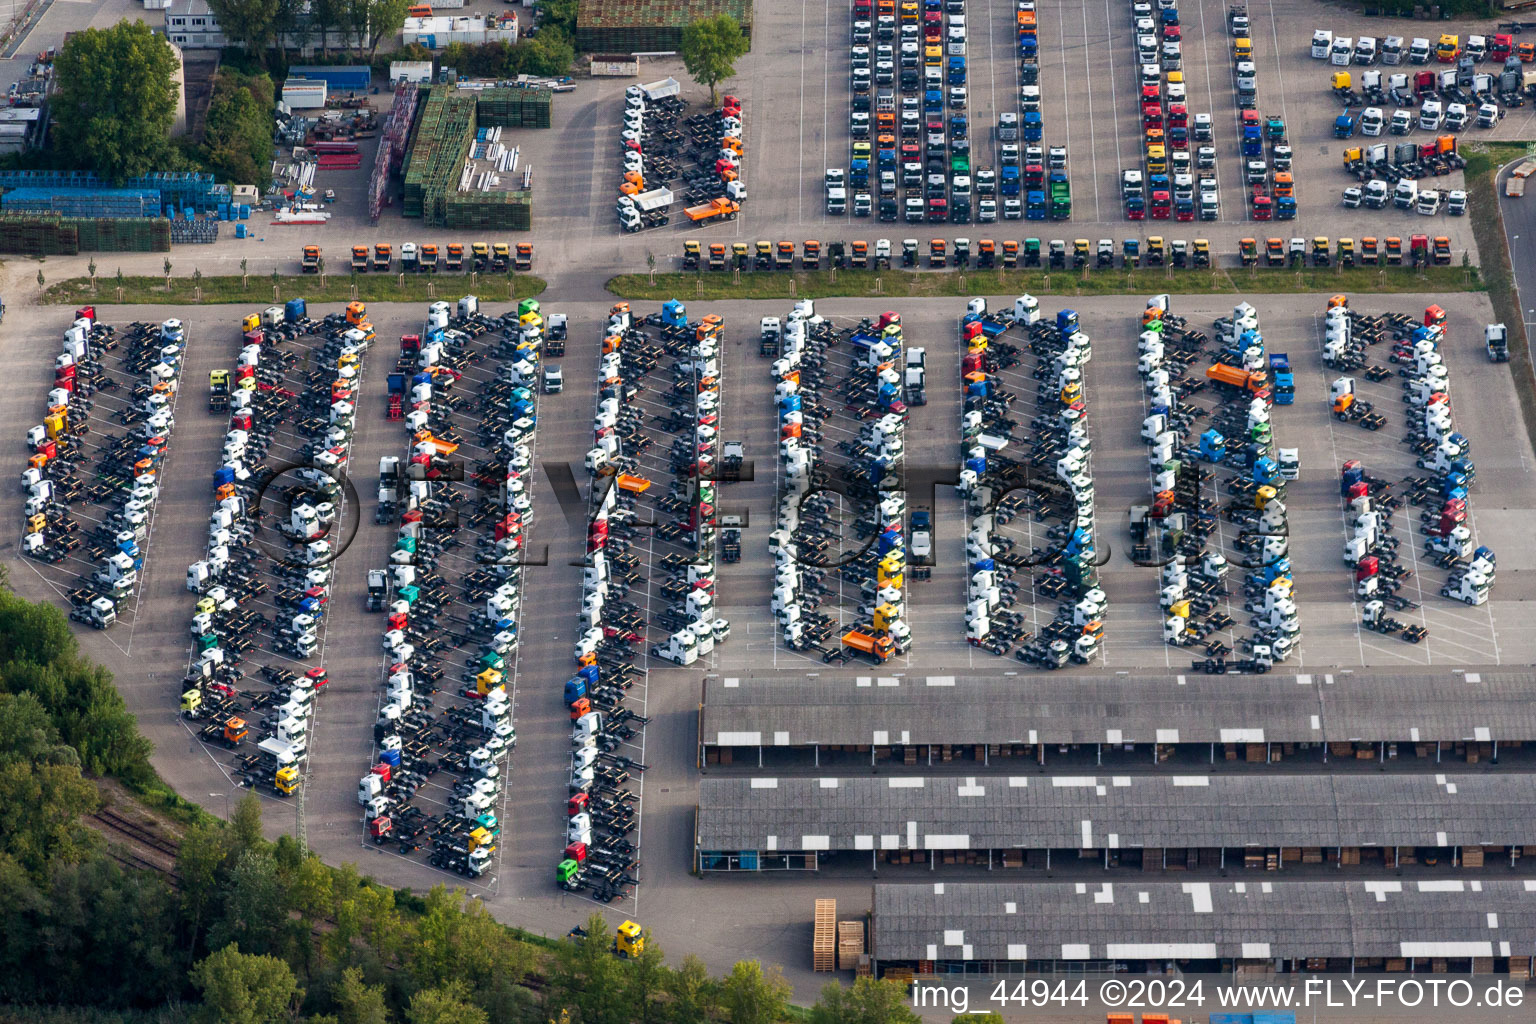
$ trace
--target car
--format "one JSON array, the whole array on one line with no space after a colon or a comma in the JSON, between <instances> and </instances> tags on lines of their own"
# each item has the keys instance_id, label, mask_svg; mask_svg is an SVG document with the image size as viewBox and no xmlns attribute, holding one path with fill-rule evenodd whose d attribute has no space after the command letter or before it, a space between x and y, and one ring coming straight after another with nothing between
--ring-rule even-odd
<instances>
[{"instance_id":1,"label":"car","mask_svg":"<svg viewBox=\"0 0 1536 1024\"><path fill-rule=\"evenodd\" d=\"M544 367L542 373L542 390L546 395L563 392L563 374L561 366L557 364L549 364Z\"/></svg>"},{"instance_id":2,"label":"car","mask_svg":"<svg viewBox=\"0 0 1536 1024\"><path fill-rule=\"evenodd\" d=\"M927 528L920 528L915 526L912 530L909 553L914 560L925 560L932 556L932 547L931 530Z\"/></svg>"}]
</instances>

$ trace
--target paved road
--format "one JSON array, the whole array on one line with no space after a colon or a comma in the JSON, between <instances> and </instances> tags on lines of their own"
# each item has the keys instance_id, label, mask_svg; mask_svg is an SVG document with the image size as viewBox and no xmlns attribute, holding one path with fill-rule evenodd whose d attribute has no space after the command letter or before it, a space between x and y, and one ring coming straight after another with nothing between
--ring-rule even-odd
<instances>
[{"instance_id":1,"label":"paved road","mask_svg":"<svg viewBox=\"0 0 1536 1024\"><path fill-rule=\"evenodd\" d=\"M1536 334L1536 204L1528 197L1508 197L1504 195L1504 185L1511 169L1526 159L1522 157L1503 167L1496 176L1495 184L1523 321L1528 344Z\"/></svg>"}]
</instances>

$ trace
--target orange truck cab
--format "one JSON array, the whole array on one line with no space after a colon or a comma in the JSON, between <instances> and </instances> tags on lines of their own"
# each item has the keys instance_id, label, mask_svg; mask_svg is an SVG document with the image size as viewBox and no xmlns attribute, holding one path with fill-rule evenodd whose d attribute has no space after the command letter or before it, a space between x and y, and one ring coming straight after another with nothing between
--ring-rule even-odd
<instances>
[{"instance_id":1,"label":"orange truck cab","mask_svg":"<svg viewBox=\"0 0 1536 1024\"><path fill-rule=\"evenodd\" d=\"M861 629L854 629L844 634L842 638L843 645L868 656L877 663L884 663L894 652L894 642L889 635L867 632Z\"/></svg>"},{"instance_id":2,"label":"orange truck cab","mask_svg":"<svg viewBox=\"0 0 1536 1024\"><path fill-rule=\"evenodd\" d=\"M1223 364L1214 364L1206 370L1207 377L1218 383L1245 390L1255 394L1264 389L1267 383L1262 373L1251 373L1240 368Z\"/></svg>"}]
</instances>

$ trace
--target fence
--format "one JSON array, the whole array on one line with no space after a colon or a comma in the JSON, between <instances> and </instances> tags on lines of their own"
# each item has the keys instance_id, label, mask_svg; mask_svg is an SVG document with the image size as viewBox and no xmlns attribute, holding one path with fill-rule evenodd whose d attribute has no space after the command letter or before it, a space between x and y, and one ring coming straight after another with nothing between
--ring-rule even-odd
<instances>
[{"instance_id":1,"label":"fence","mask_svg":"<svg viewBox=\"0 0 1536 1024\"><path fill-rule=\"evenodd\" d=\"M75 255L82 252L167 252L171 245L171 224L163 218L65 218L57 215L0 213L0 252L25 255Z\"/></svg>"},{"instance_id":2,"label":"fence","mask_svg":"<svg viewBox=\"0 0 1536 1024\"><path fill-rule=\"evenodd\" d=\"M153 190L159 193L161 206L174 206L180 209L191 207L201 212L212 212L219 201L213 175L193 172L157 172L128 180L115 187L90 171L21 170L0 172L0 188L72 189L101 191L117 188L135 190ZM222 197L227 201L227 193Z\"/></svg>"}]
</instances>

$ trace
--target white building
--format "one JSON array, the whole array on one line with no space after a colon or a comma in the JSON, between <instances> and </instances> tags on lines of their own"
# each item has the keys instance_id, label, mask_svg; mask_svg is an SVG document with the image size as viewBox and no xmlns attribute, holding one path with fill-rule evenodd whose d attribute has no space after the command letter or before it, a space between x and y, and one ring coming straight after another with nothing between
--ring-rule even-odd
<instances>
[{"instance_id":1,"label":"white building","mask_svg":"<svg viewBox=\"0 0 1536 1024\"><path fill-rule=\"evenodd\" d=\"M170 42L184 49L219 49L229 44L214 13L210 10L206 0L171 0L166 9L166 35ZM320 52L320 32L303 25L299 30L285 35L282 41L285 48L298 51L304 55ZM332 30L327 34L326 43L331 50L359 50L367 48L366 33L356 33L349 40L342 31ZM304 12L299 15L300 19L308 18L307 3Z\"/></svg>"},{"instance_id":2,"label":"white building","mask_svg":"<svg viewBox=\"0 0 1536 1024\"><path fill-rule=\"evenodd\" d=\"M430 49L439 49L451 43L476 44L499 42L516 43L518 39L518 20L515 12L505 12L500 15L409 17L405 19L402 34L403 44L418 43Z\"/></svg>"},{"instance_id":3,"label":"white building","mask_svg":"<svg viewBox=\"0 0 1536 1024\"><path fill-rule=\"evenodd\" d=\"M205 0L175 0L166 11L166 35L170 42L179 47L196 49L223 48L227 43L216 18Z\"/></svg>"}]
</instances>

